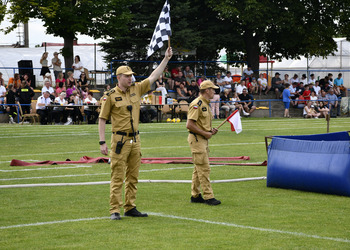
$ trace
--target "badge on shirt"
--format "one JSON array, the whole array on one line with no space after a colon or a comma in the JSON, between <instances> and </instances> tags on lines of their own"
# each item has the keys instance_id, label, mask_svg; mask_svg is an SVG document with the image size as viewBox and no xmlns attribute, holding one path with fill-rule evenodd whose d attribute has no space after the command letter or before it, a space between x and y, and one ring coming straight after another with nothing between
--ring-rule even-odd
<instances>
[{"instance_id":1,"label":"badge on shirt","mask_svg":"<svg viewBox=\"0 0 350 250\"><path fill-rule=\"evenodd\" d=\"M207 111L207 107L203 107L202 110L203 111Z\"/></svg>"},{"instance_id":2,"label":"badge on shirt","mask_svg":"<svg viewBox=\"0 0 350 250\"><path fill-rule=\"evenodd\" d=\"M202 100L199 100L197 104L199 105L197 106L201 106L202 102Z\"/></svg>"},{"instance_id":3,"label":"badge on shirt","mask_svg":"<svg viewBox=\"0 0 350 250\"><path fill-rule=\"evenodd\" d=\"M136 93L133 93L129 96L131 97L136 96Z\"/></svg>"},{"instance_id":4,"label":"badge on shirt","mask_svg":"<svg viewBox=\"0 0 350 250\"><path fill-rule=\"evenodd\" d=\"M122 97L115 97L115 101L122 101Z\"/></svg>"}]
</instances>

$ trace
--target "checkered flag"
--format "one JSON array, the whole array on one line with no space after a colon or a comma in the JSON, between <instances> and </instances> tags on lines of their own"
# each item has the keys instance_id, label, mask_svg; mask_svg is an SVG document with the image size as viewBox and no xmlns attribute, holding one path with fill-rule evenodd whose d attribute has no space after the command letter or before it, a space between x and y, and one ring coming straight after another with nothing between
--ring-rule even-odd
<instances>
[{"instance_id":1,"label":"checkered flag","mask_svg":"<svg viewBox=\"0 0 350 250\"><path fill-rule=\"evenodd\" d=\"M166 1L161 12L156 26L147 52L147 58L151 56L152 54L163 46L163 41L164 41L168 40L171 35L170 18L170 5L167 0Z\"/></svg>"}]
</instances>

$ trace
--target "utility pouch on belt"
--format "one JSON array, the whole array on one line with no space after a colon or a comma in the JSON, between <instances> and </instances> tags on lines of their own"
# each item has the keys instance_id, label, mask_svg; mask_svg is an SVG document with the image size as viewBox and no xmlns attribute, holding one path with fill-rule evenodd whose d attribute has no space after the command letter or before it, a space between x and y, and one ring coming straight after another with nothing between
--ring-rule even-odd
<instances>
[{"instance_id":1,"label":"utility pouch on belt","mask_svg":"<svg viewBox=\"0 0 350 250\"><path fill-rule=\"evenodd\" d=\"M124 146L125 142L123 144L123 137L121 140L117 142L115 153L118 154L120 154L123 146Z\"/></svg>"}]
</instances>

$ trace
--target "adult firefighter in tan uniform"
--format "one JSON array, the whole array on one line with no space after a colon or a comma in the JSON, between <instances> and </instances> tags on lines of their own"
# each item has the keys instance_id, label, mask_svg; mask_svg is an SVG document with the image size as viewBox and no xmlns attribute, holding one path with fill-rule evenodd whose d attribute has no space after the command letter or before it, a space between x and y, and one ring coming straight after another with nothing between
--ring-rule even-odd
<instances>
[{"instance_id":1,"label":"adult firefighter in tan uniform","mask_svg":"<svg viewBox=\"0 0 350 250\"><path fill-rule=\"evenodd\" d=\"M125 193L124 216L141 217L147 217L148 215L137 210L135 204L139 171L141 160L141 146L138 128L139 124L140 104L141 96L148 92L152 83L159 78L172 55L172 49L168 48L164 58L161 63L152 73L149 77L140 83L132 84L132 77L133 73L130 67L124 66L119 67L116 72L118 83L116 87L112 89L102 98L101 111L99 117L99 125L100 149L102 154L108 155L108 148L105 142L105 130L106 120L110 119L112 124L111 147L111 151L110 155L111 159L110 210L111 220L120 220L120 209L123 205L122 194L123 181L125 180Z\"/></svg>"},{"instance_id":2,"label":"adult firefighter in tan uniform","mask_svg":"<svg viewBox=\"0 0 350 250\"><path fill-rule=\"evenodd\" d=\"M209 178L210 174L209 155L208 140L219 131L212 127L211 120L212 122L212 113L209 104L215 93L215 89L219 88L210 81L206 80L201 83L200 88L200 96L193 101L190 105L188 113L186 126L189 131L188 140L191 149L194 166L194 170L192 175L191 198L191 202L196 203L205 203L209 205L218 205L222 203L215 199ZM202 189L203 197L202 197L200 188Z\"/></svg>"}]
</instances>

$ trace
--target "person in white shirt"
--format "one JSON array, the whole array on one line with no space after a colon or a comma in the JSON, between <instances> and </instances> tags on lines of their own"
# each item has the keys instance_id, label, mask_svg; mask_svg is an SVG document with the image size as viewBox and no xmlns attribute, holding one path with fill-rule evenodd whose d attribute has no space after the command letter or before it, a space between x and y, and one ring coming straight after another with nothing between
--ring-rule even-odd
<instances>
[{"instance_id":1,"label":"person in white shirt","mask_svg":"<svg viewBox=\"0 0 350 250\"><path fill-rule=\"evenodd\" d=\"M297 107L298 100L297 102L298 98L297 89L297 84L296 82L294 83L289 86L289 90L291 94L290 96L291 98L291 105L295 107L296 105Z\"/></svg>"},{"instance_id":2,"label":"person in white shirt","mask_svg":"<svg viewBox=\"0 0 350 250\"><path fill-rule=\"evenodd\" d=\"M67 120L67 113L65 107L54 107L52 112L52 116L55 121L55 125L60 125L61 118L62 116L62 123L65 123ZM61 92L59 96L55 98L54 103L57 105L67 105L67 102L65 98L66 97L66 93L65 92Z\"/></svg>"},{"instance_id":3,"label":"person in white shirt","mask_svg":"<svg viewBox=\"0 0 350 250\"><path fill-rule=\"evenodd\" d=\"M233 84L233 80L231 76L231 72L229 70L223 80L223 90L225 89L229 89L230 91L231 93L232 91L232 85L230 84Z\"/></svg>"},{"instance_id":4,"label":"person in white shirt","mask_svg":"<svg viewBox=\"0 0 350 250\"><path fill-rule=\"evenodd\" d=\"M310 74L310 78L309 79L308 84L313 83L315 85L316 80L314 74Z\"/></svg>"},{"instance_id":5,"label":"person in white shirt","mask_svg":"<svg viewBox=\"0 0 350 250\"><path fill-rule=\"evenodd\" d=\"M80 79L81 72L83 71L84 67L80 60L80 56L78 55L76 55L74 60L75 60L74 64L72 66L74 70L73 77L73 78L77 80Z\"/></svg>"},{"instance_id":6,"label":"person in white shirt","mask_svg":"<svg viewBox=\"0 0 350 250\"><path fill-rule=\"evenodd\" d=\"M265 79L264 74L261 73L259 76L258 80L257 80L259 91L259 95L261 95L261 92L264 91L266 92L264 94L266 95L271 88L272 87L268 86L268 82L266 78Z\"/></svg>"},{"instance_id":7,"label":"person in white shirt","mask_svg":"<svg viewBox=\"0 0 350 250\"><path fill-rule=\"evenodd\" d=\"M243 89L247 89L245 80L241 80L241 81L240 85L237 85L236 90L236 92L238 95L243 93Z\"/></svg>"},{"instance_id":8,"label":"person in white shirt","mask_svg":"<svg viewBox=\"0 0 350 250\"><path fill-rule=\"evenodd\" d=\"M246 76L243 78L249 78L251 82L252 79L251 79L254 73L255 72L251 69L251 65L248 65L248 68L243 71L243 74Z\"/></svg>"},{"instance_id":9,"label":"person in white shirt","mask_svg":"<svg viewBox=\"0 0 350 250\"><path fill-rule=\"evenodd\" d=\"M315 86L313 86L313 88L317 96L319 96L321 93L321 87L319 86L319 82L317 79L315 82Z\"/></svg>"},{"instance_id":10,"label":"person in white shirt","mask_svg":"<svg viewBox=\"0 0 350 250\"><path fill-rule=\"evenodd\" d=\"M224 83L224 78L222 78L222 76L221 72L218 72L216 76L216 82L219 87L220 87L220 92L223 92L224 88L223 89Z\"/></svg>"},{"instance_id":11,"label":"person in white shirt","mask_svg":"<svg viewBox=\"0 0 350 250\"><path fill-rule=\"evenodd\" d=\"M0 104L3 104L4 102L4 100L6 96L6 92L7 92L5 87L0 81Z\"/></svg>"},{"instance_id":12,"label":"person in white shirt","mask_svg":"<svg viewBox=\"0 0 350 250\"><path fill-rule=\"evenodd\" d=\"M50 94L51 96L52 94L53 98L52 97L50 98L54 99L54 92L55 92L53 88L50 85L50 80L47 78L45 78L44 83L44 85L41 92L43 93L41 94L43 94L48 91Z\"/></svg>"},{"instance_id":13,"label":"person in white shirt","mask_svg":"<svg viewBox=\"0 0 350 250\"><path fill-rule=\"evenodd\" d=\"M300 80L300 82L303 82L304 86L308 85L308 80L307 82L306 74L303 74Z\"/></svg>"},{"instance_id":14,"label":"person in white shirt","mask_svg":"<svg viewBox=\"0 0 350 250\"><path fill-rule=\"evenodd\" d=\"M49 91L45 91L38 99L36 105L36 111L40 116L40 121L41 125L46 125L49 121L50 123L49 115L49 111L47 108L48 104L49 106L51 102L50 95Z\"/></svg>"},{"instance_id":15,"label":"person in white shirt","mask_svg":"<svg viewBox=\"0 0 350 250\"><path fill-rule=\"evenodd\" d=\"M293 78L290 79L290 84L293 84L294 82L299 83L300 81L297 74L294 74Z\"/></svg>"},{"instance_id":16,"label":"person in white shirt","mask_svg":"<svg viewBox=\"0 0 350 250\"><path fill-rule=\"evenodd\" d=\"M93 97L93 93L92 92L88 92L88 96L87 97L84 101L84 103L88 105L84 106L84 113L86 114L88 122L88 124L95 124L98 117L98 112L97 114L96 109L95 107L91 107L91 105L95 105L94 106L98 104L97 100Z\"/></svg>"}]
</instances>

